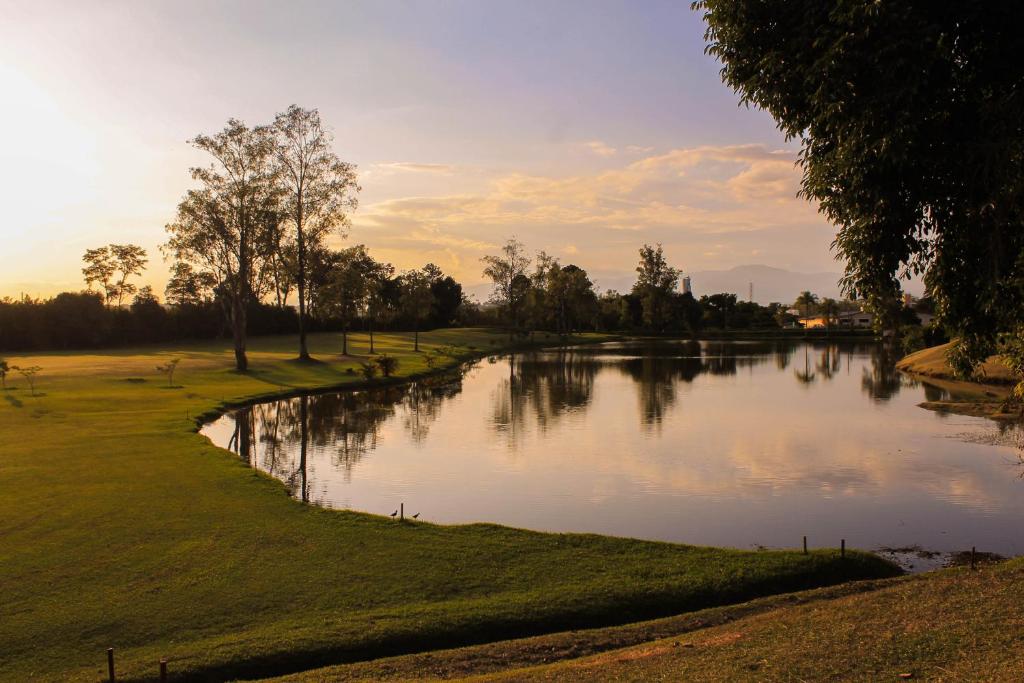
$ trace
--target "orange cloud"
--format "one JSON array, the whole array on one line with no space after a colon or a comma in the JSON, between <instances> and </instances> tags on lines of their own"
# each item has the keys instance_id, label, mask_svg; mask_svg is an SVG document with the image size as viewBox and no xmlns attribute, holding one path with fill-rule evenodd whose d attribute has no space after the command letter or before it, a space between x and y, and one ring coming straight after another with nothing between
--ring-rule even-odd
<instances>
[{"instance_id":1,"label":"orange cloud","mask_svg":"<svg viewBox=\"0 0 1024 683\"><path fill-rule=\"evenodd\" d=\"M794 152L772 150L762 145L698 146L644 157L615 168L563 176L540 175L515 172L492 176L482 184L480 173L467 169L453 169L448 187L478 187L480 191L392 199L367 205L355 216L355 229L366 236L357 239L392 244L406 242L451 248L470 269L470 281L480 278L475 266L481 254L514 233L533 248L555 250L571 243L609 268L614 254L621 253L621 241L611 236L625 232L640 234L634 241L671 241L674 235L706 236L823 225L814 206L795 196L801 179ZM632 268L624 262L619 268Z\"/></svg>"}]
</instances>

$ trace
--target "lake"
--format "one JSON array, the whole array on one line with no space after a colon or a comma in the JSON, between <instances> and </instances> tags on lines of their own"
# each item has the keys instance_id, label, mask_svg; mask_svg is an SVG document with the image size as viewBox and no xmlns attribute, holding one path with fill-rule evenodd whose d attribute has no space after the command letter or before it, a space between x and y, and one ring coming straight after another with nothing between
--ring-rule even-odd
<instances>
[{"instance_id":1,"label":"lake","mask_svg":"<svg viewBox=\"0 0 1024 683\"><path fill-rule=\"evenodd\" d=\"M296 498L314 504L387 515L404 503L405 515L440 523L489 522L540 530L586 532L739 548L798 547L805 534L811 547L847 545L867 549L917 547L941 552L977 548L1008 555L1024 553L1024 501L1017 428L978 418L939 414L917 404L946 397L945 391L895 371L893 354L876 344L713 341L611 343L495 356L464 366L459 372L398 387L315 395L271 401L227 413L201 430L217 445L231 449L249 464L282 480ZM935 565L936 559L903 552L901 562L919 569Z\"/></svg>"}]
</instances>

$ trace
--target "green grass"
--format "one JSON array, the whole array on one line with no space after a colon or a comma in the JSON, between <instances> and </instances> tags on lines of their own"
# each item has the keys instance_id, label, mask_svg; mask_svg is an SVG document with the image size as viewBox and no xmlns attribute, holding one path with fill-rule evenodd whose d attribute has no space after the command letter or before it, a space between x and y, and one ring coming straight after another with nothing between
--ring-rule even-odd
<instances>
[{"instance_id":1,"label":"green grass","mask_svg":"<svg viewBox=\"0 0 1024 683\"><path fill-rule=\"evenodd\" d=\"M937 681L1021 681L1024 668L1024 559L973 571L963 568L896 580L870 591L846 593L841 588L769 601L770 608L744 615L741 610L717 610L707 618L707 628L680 623L675 634L633 646L540 666L479 668L474 681L857 681L897 681L903 679ZM347 679L312 674L291 680L334 681ZM472 666L455 671L470 676ZM432 667L444 669L448 658ZM371 670L366 678L377 678Z\"/></svg>"},{"instance_id":2,"label":"green grass","mask_svg":"<svg viewBox=\"0 0 1024 683\"><path fill-rule=\"evenodd\" d=\"M105 648L115 646L121 680L153 679L159 657L168 657L173 677L204 680L291 672L334 663L594 625L620 623L856 578L891 575L894 568L872 556L852 552L842 561L835 552L741 552L584 535L544 534L489 525L439 526L305 506L289 498L282 484L252 470L196 433L195 416L254 396L357 382L358 375L347 374L363 357L339 358L340 338L324 334L310 339L316 363L296 362L294 338L252 339L250 374L233 372L228 343L7 357L13 364L42 366L35 398L19 380L0 405L0 680L99 680L105 669ZM499 349L507 338L487 330L447 330L421 335L422 347L459 344L467 354ZM411 334L378 335L378 349L400 357L402 376L426 371L423 354L412 354ZM174 356L183 358L171 390L154 368ZM365 337L355 335L352 353L365 354Z\"/></svg>"}]
</instances>

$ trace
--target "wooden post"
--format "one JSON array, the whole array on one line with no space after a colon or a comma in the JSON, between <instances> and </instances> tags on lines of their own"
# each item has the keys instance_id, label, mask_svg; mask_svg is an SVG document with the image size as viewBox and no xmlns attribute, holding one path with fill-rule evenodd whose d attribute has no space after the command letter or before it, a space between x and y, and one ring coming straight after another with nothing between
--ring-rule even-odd
<instances>
[{"instance_id":1,"label":"wooden post","mask_svg":"<svg viewBox=\"0 0 1024 683\"><path fill-rule=\"evenodd\" d=\"M976 570L976 547L972 546L970 561L970 566L971 570Z\"/></svg>"},{"instance_id":2,"label":"wooden post","mask_svg":"<svg viewBox=\"0 0 1024 683\"><path fill-rule=\"evenodd\" d=\"M404 502L400 504L400 520L404 520Z\"/></svg>"},{"instance_id":3,"label":"wooden post","mask_svg":"<svg viewBox=\"0 0 1024 683\"><path fill-rule=\"evenodd\" d=\"M162 658L159 663L160 673L160 683L166 683L167 677L167 660L164 658Z\"/></svg>"},{"instance_id":4,"label":"wooden post","mask_svg":"<svg viewBox=\"0 0 1024 683\"><path fill-rule=\"evenodd\" d=\"M807 537L803 535L803 554L806 555L808 554L807 541Z\"/></svg>"},{"instance_id":5,"label":"wooden post","mask_svg":"<svg viewBox=\"0 0 1024 683\"><path fill-rule=\"evenodd\" d=\"M111 646L107 651L108 668L109 680L110 683L116 683L115 667L114 660L114 650Z\"/></svg>"},{"instance_id":6,"label":"wooden post","mask_svg":"<svg viewBox=\"0 0 1024 683\"><path fill-rule=\"evenodd\" d=\"M845 559L845 539L841 539L841 557Z\"/></svg>"}]
</instances>

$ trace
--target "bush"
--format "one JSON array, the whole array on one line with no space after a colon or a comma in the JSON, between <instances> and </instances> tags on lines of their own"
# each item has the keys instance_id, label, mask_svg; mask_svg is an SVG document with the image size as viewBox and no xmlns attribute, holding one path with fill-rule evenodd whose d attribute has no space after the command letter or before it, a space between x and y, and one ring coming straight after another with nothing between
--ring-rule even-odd
<instances>
[{"instance_id":1,"label":"bush","mask_svg":"<svg viewBox=\"0 0 1024 683\"><path fill-rule=\"evenodd\" d=\"M360 372L365 380L371 380L376 377L378 369L377 365L373 362L364 362L360 364Z\"/></svg>"},{"instance_id":2,"label":"bush","mask_svg":"<svg viewBox=\"0 0 1024 683\"><path fill-rule=\"evenodd\" d=\"M397 369L399 365L399 361L397 358L383 354L376 358L375 362L384 377L391 377Z\"/></svg>"}]
</instances>

